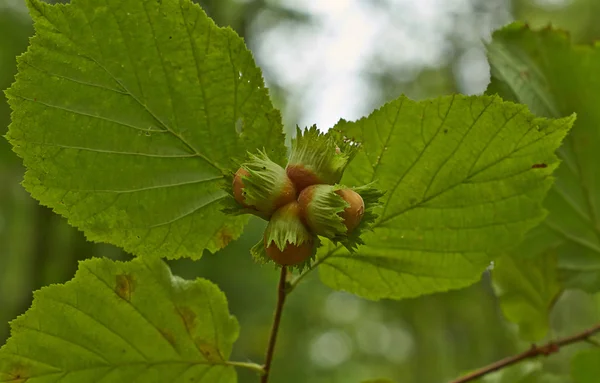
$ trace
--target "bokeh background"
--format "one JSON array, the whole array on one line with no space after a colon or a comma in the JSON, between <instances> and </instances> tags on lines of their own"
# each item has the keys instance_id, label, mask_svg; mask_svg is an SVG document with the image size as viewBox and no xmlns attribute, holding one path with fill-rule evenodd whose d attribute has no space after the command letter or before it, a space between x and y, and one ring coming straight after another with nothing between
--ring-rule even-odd
<instances>
[{"instance_id":1,"label":"bokeh background","mask_svg":"<svg viewBox=\"0 0 600 383\"><path fill-rule=\"evenodd\" d=\"M517 18L539 28L550 23L568 30L576 42L590 42L600 38L600 0L200 0L200 4L219 25L229 25L245 38L263 72L275 105L282 110L287 131L313 124L327 130L341 117L354 120L403 93L416 100L452 93L478 94L484 91L489 80L489 67L485 58L484 43L495 29ZM285 311L272 374L272 382L347 383L383 376L402 383L425 382L445 382L467 370L475 368L528 347L517 340L514 327L504 321L486 274L480 283L463 290L402 301L370 302L323 286L314 272L290 297ZM32 291L48 284L64 282L73 276L79 260L95 256L127 260L131 256L110 245L88 243L80 232L68 226L65 220L37 204L20 186L24 169L4 139L0 139L0 345L9 335L8 323L31 305ZM226 292L232 313L239 319L242 330L233 355L234 360L262 362L275 302L276 269L252 263L249 250L263 232L264 222L252 220L246 234L218 254L206 254L198 263L184 260L171 262L174 273L190 279L201 276L217 283ZM0 89L10 87L16 70L15 57L25 51L33 29L23 0L0 0ZM563 295L553 314L553 337L582 328L600 319L600 314L587 295L571 292ZM5 133L11 117L4 96L0 100L0 135ZM569 370L563 359L558 358L548 360L549 368L560 373ZM240 383L258 381L251 373L239 371Z\"/></svg>"}]
</instances>

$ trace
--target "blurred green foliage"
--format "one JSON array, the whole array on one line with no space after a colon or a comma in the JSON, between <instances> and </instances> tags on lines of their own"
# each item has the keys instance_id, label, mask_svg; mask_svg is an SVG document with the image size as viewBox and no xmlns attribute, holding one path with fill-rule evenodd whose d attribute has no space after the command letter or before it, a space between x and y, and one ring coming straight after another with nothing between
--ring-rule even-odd
<instances>
[{"instance_id":1,"label":"blurred green foliage","mask_svg":"<svg viewBox=\"0 0 600 383\"><path fill-rule=\"evenodd\" d=\"M391 301L371 302L325 288L313 272L290 298L284 316L272 376L273 382L308 383L357 382L379 376L405 383L418 382L444 382L462 372L476 368L527 347L517 340L517 328L508 324L503 318L487 275L477 284L466 289L397 302ZM129 255L112 246L87 242L81 233L67 225L65 220L31 199L20 186L23 168L5 140L0 139L0 341L8 336L8 321L25 311L30 305L33 290L49 284L72 279L78 260L103 256L115 259L129 259ZM228 297L231 312L238 318L241 326L240 338L234 349L233 359L262 362L274 307L277 272L273 267L254 264L249 254L250 247L256 243L264 228L264 223L256 218L242 237L225 250L214 254L207 254L198 262L183 260L171 263L174 273L189 279L200 275L217 283ZM466 47L460 33L451 34L450 40L455 48L443 64L435 68L415 68L411 77L399 76L401 68L374 60L370 72L362 74L370 81L375 96L367 102L374 105L404 93L416 99L461 91L455 68ZM261 33L284 23L300 26L313 24L310 14L285 6L286 2L275 0L202 0L201 4L218 25L229 25L246 39L251 50L258 45ZM600 3L594 0L549 1L535 0L515 0L509 7L513 18L525 20L535 27L551 23L570 30L576 42L588 42L600 38ZM16 71L15 57L24 51L33 32L29 18L19 1L8 1L0 6L0 88L7 89ZM560 297L551 320L552 336L571 333L600 319L598 302L583 293L569 293ZM292 94L267 67L264 73L276 106L283 110L288 131L292 130L301 113ZM552 371L562 374L569 371L570 366L554 356L545 361ZM9 109L3 97L0 101L0 134L4 134L9 121ZM256 382L256 377L250 372L240 371L240 382ZM461 22L476 24L478 16L476 12ZM269 61L268 57L256 56L259 65ZM390 2L364 1L383 7ZM473 0L473 4L480 5L485 1Z\"/></svg>"}]
</instances>

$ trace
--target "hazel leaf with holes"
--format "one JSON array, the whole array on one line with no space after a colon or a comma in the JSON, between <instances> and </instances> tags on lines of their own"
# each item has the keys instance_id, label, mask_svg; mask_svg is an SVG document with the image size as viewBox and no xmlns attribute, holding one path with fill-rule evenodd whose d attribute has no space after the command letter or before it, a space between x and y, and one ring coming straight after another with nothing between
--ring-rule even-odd
<instances>
[{"instance_id":1,"label":"hazel leaf with holes","mask_svg":"<svg viewBox=\"0 0 600 383\"><path fill-rule=\"evenodd\" d=\"M503 101L499 97L455 95L417 102L404 97L390 102L366 117L354 122L341 120L333 129L361 143L361 149L345 170L341 183L350 187L364 185L376 181L378 189L387 191L374 211L378 216L370 231L360 235L364 244L353 253L327 240L317 254L321 278L329 286L371 299L393 298L398 299L465 287L476 282L493 259L519 242L526 232L541 222L545 216L542 201L553 181L551 176L559 161L554 153L573 124L574 116L558 119L536 118L525 106Z\"/></svg>"},{"instance_id":2,"label":"hazel leaf with holes","mask_svg":"<svg viewBox=\"0 0 600 383\"><path fill-rule=\"evenodd\" d=\"M43 205L68 218L69 222L83 231L90 240L115 244L136 255L173 258L188 257L198 259L205 249L214 252L241 234L248 217L228 215L221 212L221 202L228 196L222 187L224 176L233 165L243 160L247 152L262 150L275 162L284 167L286 155L280 113L273 107L261 74L243 40L231 28L218 28L200 7L189 0L74 0L69 4L48 4L40 0L27 0L36 32L26 53L19 58L17 80L6 93L13 113L7 137L27 168L24 186Z\"/></svg>"},{"instance_id":3,"label":"hazel leaf with holes","mask_svg":"<svg viewBox=\"0 0 600 383\"><path fill-rule=\"evenodd\" d=\"M139 258L129 262L116 262L106 259L94 259L81 262L74 279L63 285L52 285L35 292L32 308L11 323L11 337L0 350L0 381L56 381L74 383L103 381L117 383L140 381L151 383L178 382L237 382L234 366L249 367L259 371L260 367L249 363L236 363L227 361L239 331L237 320L229 314L225 295L212 283L203 279L188 281L172 275L167 266L160 260Z\"/></svg>"}]
</instances>

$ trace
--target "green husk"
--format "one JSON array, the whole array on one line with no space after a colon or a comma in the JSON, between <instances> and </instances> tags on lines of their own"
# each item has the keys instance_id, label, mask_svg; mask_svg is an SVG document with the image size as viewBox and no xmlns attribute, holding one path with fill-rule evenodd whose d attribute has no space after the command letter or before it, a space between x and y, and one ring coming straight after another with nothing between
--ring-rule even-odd
<instances>
[{"instance_id":1,"label":"green husk","mask_svg":"<svg viewBox=\"0 0 600 383\"><path fill-rule=\"evenodd\" d=\"M302 222L298 214L299 209L291 203L280 208L272 216L261 240L251 249L251 253L256 262L263 264L272 263L278 266L266 253L266 247L274 243L280 251L284 251L288 244L299 246L305 243L312 243L312 253L307 259L300 263L288 267L292 269L296 269L300 271L310 266L316 255L316 251L320 244L318 237L309 232Z\"/></svg>"},{"instance_id":2,"label":"green husk","mask_svg":"<svg viewBox=\"0 0 600 383\"><path fill-rule=\"evenodd\" d=\"M246 176L242 176L244 187L243 192L244 198L244 202L248 207L240 205L233 197L231 185L233 181L233 173L224 178L227 185L225 188L231 198L226 198L223 202L223 212L234 215L245 214L253 214L268 220L277 208L275 204L276 200L281 194L285 188L290 186L291 182L287 176L284 168L269 159L265 152L259 151L257 155L248 153L249 160L239 166L250 174Z\"/></svg>"},{"instance_id":3,"label":"green husk","mask_svg":"<svg viewBox=\"0 0 600 383\"><path fill-rule=\"evenodd\" d=\"M359 147L357 143L343 136L338 132L332 131L325 133L320 132L314 124L313 126L303 131L297 127L297 135L292 141L292 148L290 157L288 163L288 168L294 166L301 166L310 171L320 179L322 183L334 185L340 181L346 167L356 154Z\"/></svg>"},{"instance_id":4,"label":"green husk","mask_svg":"<svg viewBox=\"0 0 600 383\"><path fill-rule=\"evenodd\" d=\"M312 187L313 192L311 201L305 208L305 218L312 231L316 234L327 238L346 247L351 252L355 252L358 246L364 244L360 237L362 233L371 229L377 218L374 210L380 205L379 200L385 194L371 184L365 186L349 188L361 196L365 205L364 209L364 213L358 226L348 234L343 218L339 215L350 205L345 200L336 193L337 190L345 189L348 187L341 185L318 185Z\"/></svg>"},{"instance_id":5,"label":"green husk","mask_svg":"<svg viewBox=\"0 0 600 383\"><path fill-rule=\"evenodd\" d=\"M350 204L334 192L344 187L340 185L326 185L315 185L305 189L303 193L311 193L311 201L305 206L303 206L303 212L307 223L310 229L316 234L333 240L340 239L346 236L347 229L343 219L340 215Z\"/></svg>"},{"instance_id":6,"label":"green husk","mask_svg":"<svg viewBox=\"0 0 600 383\"><path fill-rule=\"evenodd\" d=\"M339 239L339 242L351 252L355 252L359 245L363 245L364 243L360 236L367 231L372 231L372 227L379 216L374 211L381 206L380 200L385 193L373 186L375 183L370 183L363 186L350 188L360 195L363 200L365 207L364 213L362 219L359 224L349 235L344 238Z\"/></svg>"},{"instance_id":7,"label":"green husk","mask_svg":"<svg viewBox=\"0 0 600 383\"><path fill-rule=\"evenodd\" d=\"M265 236L266 240L265 245L268 247L273 242L282 252L288 243L294 245L298 246L306 242L314 241L314 237L304 225L297 213L299 209L291 206L297 203L291 203L277 210L273 215L265 231Z\"/></svg>"}]
</instances>

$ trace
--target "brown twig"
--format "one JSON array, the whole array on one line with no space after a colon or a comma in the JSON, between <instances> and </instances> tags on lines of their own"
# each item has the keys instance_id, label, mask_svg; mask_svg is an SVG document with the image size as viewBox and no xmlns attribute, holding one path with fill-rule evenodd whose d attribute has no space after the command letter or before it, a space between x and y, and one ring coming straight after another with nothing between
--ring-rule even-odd
<instances>
[{"instance_id":1,"label":"brown twig","mask_svg":"<svg viewBox=\"0 0 600 383\"><path fill-rule=\"evenodd\" d=\"M272 326L270 334L268 346L266 354L265 363L263 367L264 372L261 378L261 383L267 383L269 378L271 365L274 354L274 352L276 341L280 323L286 296L287 296L286 289L286 284L287 268L282 265L278 289L278 297Z\"/></svg>"},{"instance_id":2,"label":"brown twig","mask_svg":"<svg viewBox=\"0 0 600 383\"><path fill-rule=\"evenodd\" d=\"M600 324L597 325L577 334L560 339L556 341L552 341L542 346L536 346L534 345L528 350L519 354L506 358L474 371L464 376L450 382L451 383L464 383L469 382L488 374L528 359L534 358L542 355L547 356L559 351L561 347L582 341L587 341L593 334L600 332Z\"/></svg>"}]
</instances>

